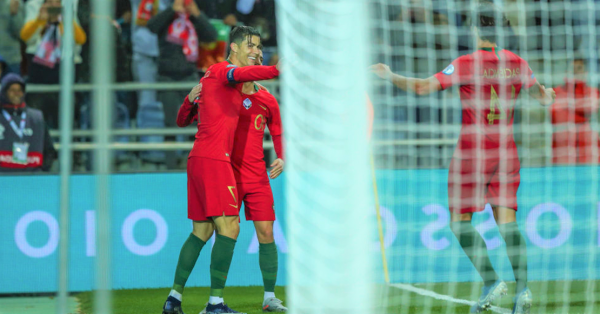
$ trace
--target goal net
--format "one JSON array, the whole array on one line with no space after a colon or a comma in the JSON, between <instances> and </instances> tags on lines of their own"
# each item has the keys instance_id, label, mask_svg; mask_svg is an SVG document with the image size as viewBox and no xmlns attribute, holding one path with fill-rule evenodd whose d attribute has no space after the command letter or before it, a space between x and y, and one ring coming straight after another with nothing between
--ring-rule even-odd
<instances>
[{"instance_id":1,"label":"goal net","mask_svg":"<svg viewBox=\"0 0 600 314\"><path fill-rule=\"evenodd\" d=\"M374 106L373 148L387 267L381 267L375 278L388 287L384 305L390 313L467 313L482 294L483 280L451 228L450 199L458 199L456 208L475 207L471 225L484 240L492 266L498 277L508 285L507 295L493 303L492 312L511 313L516 290L515 278L505 239L492 212L492 205L509 204L513 188L518 185L516 221L526 245L527 286L532 296L531 313L594 313L600 311L600 234L598 104L598 51L600 35L600 7L597 1L494 0L497 21L504 16L507 22L493 27L499 63L492 72L485 72L487 64L475 62L470 82L456 81L442 90L419 96L400 81L384 80L373 74L368 75L372 88L369 94ZM482 47L477 37L490 36L472 27L478 19L479 1L435 0L413 1L369 0L369 43L371 64L386 63L392 72L408 77L426 79L437 73L448 76L465 69L449 66L453 60L472 53L474 57ZM462 123L470 119L460 98L465 92L487 101L477 113L491 118L502 142L513 138L519 155L517 162L510 147L497 148L495 158L486 144L490 142L486 120L480 119L465 130ZM527 88L533 79L557 93L553 105L543 106ZM526 66L515 74L501 49L509 50L526 61L534 75L525 77ZM477 139L468 156L456 154L459 136ZM492 95L486 98L485 81L494 78L503 85L487 92ZM455 169L449 169L453 157L462 160ZM515 83L507 78L523 76L522 82ZM308 24L301 32L317 31ZM347 44L347 52L351 53L358 48ZM338 33L338 28L331 25L330 34ZM471 177L467 172L478 172L484 175ZM482 88L469 91L468 84ZM501 99L494 109L494 97ZM520 172L520 178L515 178L514 170ZM514 119L512 129L507 122ZM449 179L454 185L449 191Z\"/></svg>"}]
</instances>

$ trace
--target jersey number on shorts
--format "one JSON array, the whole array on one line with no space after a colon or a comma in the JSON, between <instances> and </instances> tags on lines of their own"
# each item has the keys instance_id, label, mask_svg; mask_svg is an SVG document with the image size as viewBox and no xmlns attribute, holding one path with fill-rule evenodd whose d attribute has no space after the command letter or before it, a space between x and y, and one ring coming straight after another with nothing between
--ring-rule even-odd
<instances>
[{"instance_id":1,"label":"jersey number on shorts","mask_svg":"<svg viewBox=\"0 0 600 314\"><path fill-rule=\"evenodd\" d=\"M236 187L234 186L228 186L228 188L234 200L235 204L236 205L230 204L229 205L235 208L238 208L237 200L234 191L233 193L233 189Z\"/></svg>"},{"instance_id":2,"label":"jersey number on shorts","mask_svg":"<svg viewBox=\"0 0 600 314\"><path fill-rule=\"evenodd\" d=\"M490 112L487 116L488 121L490 125L496 120L506 119L507 115L501 105L501 102L498 96L496 91L493 86L491 86L490 97ZM511 87L511 100L515 98L516 89L513 84Z\"/></svg>"}]
</instances>

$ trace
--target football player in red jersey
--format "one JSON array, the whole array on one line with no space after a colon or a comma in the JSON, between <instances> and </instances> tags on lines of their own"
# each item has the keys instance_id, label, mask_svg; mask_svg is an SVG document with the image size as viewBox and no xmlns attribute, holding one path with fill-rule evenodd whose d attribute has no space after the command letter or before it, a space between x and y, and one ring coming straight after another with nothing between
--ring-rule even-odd
<instances>
[{"instance_id":1,"label":"football player in red jersey","mask_svg":"<svg viewBox=\"0 0 600 314\"><path fill-rule=\"evenodd\" d=\"M491 205L501 234L507 245L507 252L517 283L513 313L528 313L531 305L531 292L527 287L527 262L526 243L516 223L517 200L516 195L520 180L520 166L512 129L514 104L521 90L525 89L543 105L551 105L555 96L554 91L539 84L525 60L505 49L496 46L497 28L509 27L508 20L499 13L491 3L481 2L478 6L472 26L477 38L478 51L457 58L444 70L426 79L411 78L392 73L387 65L379 64L372 66L372 71L382 78L387 79L401 89L423 96L458 84L462 106L462 126L460 136L449 168L448 187L451 227L465 253L478 271L484 281L483 293L471 311L477 313L490 308L492 300L507 293L507 286L497 275L491 264L483 238L471 224L472 214L483 210L486 203Z\"/></svg>"},{"instance_id":2,"label":"football player in red jersey","mask_svg":"<svg viewBox=\"0 0 600 314\"><path fill-rule=\"evenodd\" d=\"M244 202L246 220L254 221L256 231L259 244L259 264L263 276L264 290L264 296L262 308L264 312L286 312L287 308L283 306L282 301L275 296L274 289L276 281L278 266L278 254L273 233L273 223L275 219L275 210L273 196L268 178L275 179L282 173L284 164L283 157L282 130L279 106L277 100L263 87L253 82L246 82L243 87L244 101L235 135L233 150L231 160L237 184L238 197L240 202ZM272 138L277 158L271 165L270 174L268 177L264 157L263 140L266 126ZM180 127L184 127L199 119L196 108L192 106L188 107L184 105L179 110L177 123ZM259 46L260 51L257 65L263 63L262 47Z\"/></svg>"},{"instance_id":3,"label":"football player in red jersey","mask_svg":"<svg viewBox=\"0 0 600 314\"><path fill-rule=\"evenodd\" d=\"M259 264L262 274L264 286L263 312L286 312L287 308L283 306L282 301L276 297L274 291L278 267L278 253L273 233L273 228L275 217L275 206L269 178L274 179L278 177L283 170L284 163L283 159L282 128L279 105L274 96L254 83L249 82L244 84L244 100L235 136L232 158L232 164L237 184L239 200L244 202L246 220L253 221L259 243ZM271 164L270 176L267 175L263 146L265 127L267 127L272 138L277 158ZM263 64L262 50L259 56L259 64Z\"/></svg>"},{"instance_id":4,"label":"football player in red jersey","mask_svg":"<svg viewBox=\"0 0 600 314\"><path fill-rule=\"evenodd\" d=\"M201 250L216 229L217 233L211 256L211 293L206 309L207 313L239 313L224 304L223 293L237 237L239 233L239 207L237 187L231 163L234 136L243 102L242 92L243 82L271 79L279 75L279 66L254 66L259 54L260 34L253 27L241 26L233 29L230 34L230 51L228 60L209 67L199 86L194 87L181 106L190 109L198 99L197 109L203 121L199 124L194 145L188 159L188 218L193 221L193 230L181 249L173 287L163 308L163 314L183 313L181 306L183 289ZM198 100L201 87L203 96Z\"/></svg>"}]
</instances>

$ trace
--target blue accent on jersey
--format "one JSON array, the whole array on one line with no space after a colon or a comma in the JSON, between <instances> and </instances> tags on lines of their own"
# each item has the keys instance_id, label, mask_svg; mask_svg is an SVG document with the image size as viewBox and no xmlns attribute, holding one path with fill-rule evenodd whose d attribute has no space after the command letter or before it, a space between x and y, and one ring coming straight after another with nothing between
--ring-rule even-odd
<instances>
[{"instance_id":1,"label":"blue accent on jersey","mask_svg":"<svg viewBox=\"0 0 600 314\"><path fill-rule=\"evenodd\" d=\"M450 75L454 72L455 68L454 65L450 64L449 66L445 68L442 72L443 73L446 75Z\"/></svg>"},{"instance_id":2,"label":"blue accent on jersey","mask_svg":"<svg viewBox=\"0 0 600 314\"><path fill-rule=\"evenodd\" d=\"M229 82L229 83L233 83L236 84L240 82L235 81L234 76L234 72L236 68L231 68L227 73L227 78Z\"/></svg>"}]
</instances>

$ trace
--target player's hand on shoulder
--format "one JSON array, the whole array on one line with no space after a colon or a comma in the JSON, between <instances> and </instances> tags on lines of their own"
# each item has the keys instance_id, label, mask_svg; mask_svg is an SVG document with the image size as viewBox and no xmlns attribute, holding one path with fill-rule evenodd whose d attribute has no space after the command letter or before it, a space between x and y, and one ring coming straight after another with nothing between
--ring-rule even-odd
<instances>
[{"instance_id":1,"label":"player's hand on shoulder","mask_svg":"<svg viewBox=\"0 0 600 314\"><path fill-rule=\"evenodd\" d=\"M388 65L381 63L377 63L379 64L372 65L370 68L371 71L378 76L383 79L388 79L391 73L391 71Z\"/></svg>"},{"instance_id":2,"label":"player's hand on shoulder","mask_svg":"<svg viewBox=\"0 0 600 314\"><path fill-rule=\"evenodd\" d=\"M199 83L199 84L194 87L193 87L188 96L188 100L192 103L198 98L199 98L202 88L202 83Z\"/></svg>"},{"instance_id":3,"label":"player's hand on shoulder","mask_svg":"<svg viewBox=\"0 0 600 314\"><path fill-rule=\"evenodd\" d=\"M275 179L276 178L282 173L284 166L284 161L280 158L276 158L270 166L271 167L269 176L271 179Z\"/></svg>"},{"instance_id":4,"label":"player's hand on shoulder","mask_svg":"<svg viewBox=\"0 0 600 314\"><path fill-rule=\"evenodd\" d=\"M258 86L259 90L260 90L264 91L269 92L267 88L262 85L258 83L254 83Z\"/></svg>"}]
</instances>

